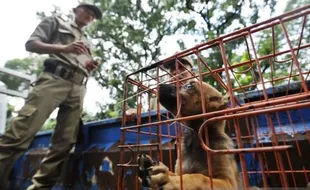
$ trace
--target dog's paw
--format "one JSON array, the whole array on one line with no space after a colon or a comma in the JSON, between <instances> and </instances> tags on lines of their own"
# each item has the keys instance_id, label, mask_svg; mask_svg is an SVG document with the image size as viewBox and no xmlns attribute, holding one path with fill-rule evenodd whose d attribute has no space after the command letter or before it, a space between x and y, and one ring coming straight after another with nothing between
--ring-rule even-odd
<instances>
[{"instance_id":1,"label":"dog's paw","mask_svg":"<svg viewBox=\"0 0 310 190\"><path fill-rule=\"evenodd\" d=\"M148 179L148 183L151 188L155 188L156 189L163 186L169 182L169 171L168 167L162 164L154 166L152 166L149 170L150 177Z\"/></svg>"},{"instance_id":2,"label":"dog's paw","mask_svg":"<svg viewBox=\"0 0 310 190\"><path fill-rule=\"evenodd\" d=\"M138 167L138 176L142 184L142 186L146 187L150 187L148 178L150 177L149 172L150 167L154 166L156 164L149 155L143 154L142 155L138 155L137 159Z\"/></svg>"},{"instance_id":3,"label":"dog's paw","mask_svg":"<svg viewBox=\"0 0 310 190\"><path fill-rule=\"evenodd\" d=\"M138 156L137 160L139 168L138 176L142 184L142 186L146 187L155 188L155 189L162 186L163 185L168 182L169 178L169 171L168 167L161 163L158 165L152 160L150 156L146 155L143 154Z\"/></svg>"},{"instance_id":4,"label":"dog's paw","mask_svg":"<svg viewBox=\"0 0 310 190\"><path fill-rule=\"evenodd\" d=\"M139 170L144 171L151 167L152 166L156 165L156 162L152 160L152 159L149 155L143 154L139 155L138 155L137 159L138 167L139 165Z\"/></svg>"}]
</instances>

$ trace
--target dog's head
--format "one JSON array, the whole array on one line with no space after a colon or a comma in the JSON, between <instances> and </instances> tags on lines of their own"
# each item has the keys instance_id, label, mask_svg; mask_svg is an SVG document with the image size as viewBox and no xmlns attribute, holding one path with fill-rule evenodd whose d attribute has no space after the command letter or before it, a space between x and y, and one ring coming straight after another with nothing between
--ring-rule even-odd
<instances>
[{"instance_id":1,"label":"dog's head","mask_svg":"<svg viewBox=\"0 0 310 190\"><path fill-rule=\"evenodd\" d=\"M189 116L203 113L201 94L202 93L206 109L207 112L219 110L226 108L227 103L228 101L227 97L222 95L219 91L210 85L204 82L203 81L200 89L200 82L196 80L190 80L184 85L179 88L179 95L181 108L180 109L180 116ZM159 86L159 100L162 105L169 111L175 115L178 113L177 106L177 91L175 85L163 84Z\"/></svg>"}]
</instances>

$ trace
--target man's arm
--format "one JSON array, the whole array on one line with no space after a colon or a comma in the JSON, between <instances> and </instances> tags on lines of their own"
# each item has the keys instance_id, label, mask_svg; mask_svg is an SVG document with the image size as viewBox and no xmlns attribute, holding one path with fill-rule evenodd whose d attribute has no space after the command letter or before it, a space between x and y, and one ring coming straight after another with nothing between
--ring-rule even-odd
<instances>
[{"instance_id":1,"label":"man's arm","mask_svg":"<svg viewBox=\"0 0 310 190\"><path fill-rule=\"evenodd\" d=\"M28 41L25 46L27 51L36 53L41 54L45 54L64 53L74 53L78 54L85 53L88 51L86 47L84 46L82 42L75 42L67 45L55 44L51 44L45 43L41 41L37 40L31 40L33 41Z\"/></svg>"},{"instance_id":2,"label":"man's arm","mask_svg":"<svg viewBox=\"0 0 310 190\"><path fill-rule=\"evenodd\" d=\"M36 53L41 54L67 53L78 53L76 54L84 53L88 51L85 45L81 42L75 42L71 44L61 45L63 44L52 44L52 40L55 34L57 34L57 26L58 24L56 18L52 17L45 17L39 24L31 35L27 42L26 41L25 47L27 51Z\"/></svg>"},{"instance_id":3,"label":"man's arm","mask_svg":"<svg viewBox=\"0 0 310 190\"><path fill-rule=\"evenodd\" d=\"M40 54L49 54L60 53L64 52L65 47L64 45L54 44L48 44L37 40L33 40L26 43L25 48L26 46L26 51L27 51Z\"/></svg>"}]
</instances>

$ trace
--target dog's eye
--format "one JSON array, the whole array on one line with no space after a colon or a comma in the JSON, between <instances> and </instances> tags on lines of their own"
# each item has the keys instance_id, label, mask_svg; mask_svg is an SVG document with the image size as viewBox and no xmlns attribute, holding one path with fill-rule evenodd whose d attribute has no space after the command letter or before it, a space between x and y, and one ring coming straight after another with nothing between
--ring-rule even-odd
<instances>
[{"instance_id":1,"label":"dog's eye","mask_svg":"<svg viewBox=\"0 0 310 190\"><path fill-rule=\"evenodd\" d=\"M189 90L187 89L192 89L193 87L194 86L190 83L185 85L184 84L184 89Z\"/></svg>"}]
</instances>

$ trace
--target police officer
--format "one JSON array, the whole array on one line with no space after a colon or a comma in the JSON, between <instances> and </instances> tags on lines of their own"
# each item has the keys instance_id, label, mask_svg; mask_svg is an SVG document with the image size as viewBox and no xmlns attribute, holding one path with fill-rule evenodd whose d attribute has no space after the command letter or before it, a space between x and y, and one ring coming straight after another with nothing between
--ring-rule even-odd
<instances>
[{"instance_id":1,"label":"police officer","mask_svg":"<svg viewBox=\"0 0 310 190\"><path fill-rule=\"evenodd\" d=\"M41 189L51 189L55 184L57 179L60 175L62 166L76 140L78 129L79 119L82 112L87 80L92 71L97 68L97 62L92 58L90 49L91 45L85 34L85 27L94 20L102 17L102 13L99 8L91 4L82 3L73 9L75 17L74 21L67 22L56 16L44 18L31 35L25 46L27 51L42 54L50 54L49 58L44 61L44 72L42 72L35 83L33 88L25 102L25 104L18 112L18 116L14 118L9 129L0 137L0 189L4 190L8 188L8 177L14 165L14 162L27 150L35 135L54 110L58 107L57 123L51 140L51 144L38 170L32 179L33 184L27 190Z\"/></svg>"}]
</instances>

